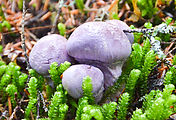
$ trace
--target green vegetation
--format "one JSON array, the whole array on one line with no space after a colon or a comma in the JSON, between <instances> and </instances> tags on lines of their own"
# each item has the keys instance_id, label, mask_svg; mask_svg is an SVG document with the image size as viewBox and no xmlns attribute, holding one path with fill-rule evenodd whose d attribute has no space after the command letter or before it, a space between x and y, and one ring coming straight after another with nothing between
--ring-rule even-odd
<instances>
[{"instance_id":1,"label":"green vegetation","mask_svg":"<svg viewBox=\"0 0 176 120\"><path fill-rule=\"evenodd\" d=\"M157 1L158 0L138 0L137 3L138 7L139 7L142 14L142 18L143 17L151 18L158 10L155 6L155 5Z\"/></svg>"},{"instance_id":2,"label":"green vegetation","mask_svg":"<svg viewBox=\"0 0 176 120\"><path fill-rule=\"evenodd\" d=\"M0 22L0 32L4 31L3 30L3 28L7 28L8 31L10 31L11 27L10 23L8 21L4 20L1 24Z\"/></svg>"},{"instance_id":3,"label":"green vegetation","mask_svg":"<svg viewBox=\"0 0 176 120\"><path fill-rule=\"evenodd\" d=\"M175 45L176 41L176 0L58 0L26 0L23 7L23 0L1 0L0 5L0 78L0 120L12 119L35 120L35 119L42 120L128 120L169 120L171 115L176 115L176 49ZM74 30L84 23L90 22L107 22L108 26L113 28L106 29L104 23L102 33L109 34L107 38L111 38L118 33L114 30L118 31L118 27L112 26L115 24L108 23L109 19L121 20L130 25L130 29L123 29L120 25L121 34L125 33L129 39L130 32L134 35L134 42L130 42L127 46L131 46L131 53L123 65L121 74L114 84L108 88L101 88L103 96L100 102L96 102L98 94L93 94L94 89L92 83L95 80L89 76L82 78L82 82L78 88L82 88L81 95L82 97L78 99L71 97L71 92L65 90L62 84L62 78L63 72L71 66L71 63L66 61L61 64L55 62L51 63L53 55L51 51L47 51L51 59L42 61L43 65L50 63L50 68L46 76L41 75L32 69L25 69L26 63L28 59L25 54L29 55L32 48L38 39L47 34L59 34L68 39ZM73 58L74 62L73 65L85 62L92 64L93 61L96 67L104 66L103 59L90 61L87 55L78 54ZM87 40L100 39L104 39L103 35L97 32L98 36L94 37L93 31L90 35L86 30L90 28L87 23L87 28L80 34L83 35L83 39L76 38L79 42L74 42L75 46L79 44L85 37ZM105 63L110 68L112 75L116 72L113 68L116 61L112 59L114 52L107 57L112 61ZM106 55L101 50L106 47L104 43L100 41L100 50L94 51ZM76 74L74 79L67 76L70 81L74 80L80 74ZM99 44L99 41L92 41L92 45ZM86 50L90 50L86 42L84 46ZM20 45L23 41L22 36L24 36L25 44ZM95 26L96 31L102 27ZM78 57L80 56L86 58L85 60ZM24 34L22 27L24 24ZM122 55L125 52L121 50ZM62 58L61 54L58 59ZM79 33L75 35L79 37ZM103 70L104 75L106 74ZM110 39L105 39L110 41Z\"/></svg>"},{"instance_id":4,"label":"green vegetation","mask_svg":"<svg viewBox=\"0 0 176 120\"><path fill-rule=\"evenodd\" d=\"M36 116L37 106L36 108L37 98L37 88L38 82L37 84L38 80L34 77L31 77L28 84L29 98L28 106L27 107L25 111L25 117L28 118L30 117L31 111L35 117Z\"/></svg>"},{"instance_id":5,"label":"green vegetation","mask_svg":"<svg viewBox=\"0 0 176 120\"><path fill-rule=\"evenodd\" d=\"M63 63L62 62L58 68L58 63L54 62L50 65L50 70L49 71L51 78L53 81L55 86L56 86L61 83L61 78L60 77L64 71L70 67L71 63L70 63L66 61Z\"/></svg>"},{"instance_id":6,"label":"green vegetation","mask_svg":"<svg viewBox=\"0 0 176 120\"><path fill-rule=\"evenodd\" d=\"M155 91L153 90L148 94L145 95L145 102L144 100L142 109L136 109L136 111L134 111L132 116L132 120L143 120L141 119L150 120L166 120L170 115L174 113L174 109L169 107L173 105L176 103L176 95L171 94L173 89L175 89L174 85L170 84L168 85L166 85L163 91L164 92L158 91L160 90Z\"/></svg>"},{"instance_id":7,"label":"green vegetation","mask_svg":"<svg viewBox=\"0 0 176 120\"><path fill-rule=\"evenodd\" d=\"M48 117L53 120L64 120L65 116L66 112L67 114L68 109L68 105L66 103L67 99L66 98L67 92L63 90L63 88L62 84L59 84L57 87L57 91L55 92L53 98L52 96L50 107L49 105Z\"/></svg>"},{"instance_id":8,"label":"green vegetation","mask_svg":"<svg viewBox=\"0 0 176 120\"><path fill-rule=\"evenodd\" d=\"M66 26L62 23L60 23L57 25L60 35L64 36L66 31Z\"/></svg>"},{"instance_id":9,"label":"green vegetation","mask_svg":"<svg viewBox=\"0 0 176 120\"><path fill-rule=\"evenodd\" d=\"M118 103L119 103L118 110L118 117L117 115L118 120L126 120L127 113L129 102L130 98L129 100L130 97L128 93L126 93L122 94L122 95Z\"/></svg>"},{"instance_id":10,"label":"green vegetation","mask_svg":"<svg viewBox=\"0 0 176 120\"><path fill-rule=\"evenodd\" d=\"M175 90L176 82L176 56L173 57L172 62L169 68L166 72L163 83L164 87L163 91L157 90L149 90L148 87L149 77L154 68L157 64L157 56L160 59L165 59L163 53L157 52L157 49L161 49L160 44L155 44L155 47L152 43L151 37L147 37L142 33L135 33L135 42L132 46L132 50L131 54L126 63L126 65L123 70L122 74L114 85L106 90L102 102L103 104L96 103L93 94L92 78L88 76L84 77L82 84L83 96L78 100L73 99L68 95L66 90L62 87L62 75L64 71L68 69L72 64L66 61L59 65L55 62L50 65L49 73L54 86L45 83L49 82L42 76L32 69L29 70L29 75L22 73L19 66L12 62L8 64L0 60L0 95L2 102L6 102L8 97L10 98L13 108L17 107L17 102L24 96L22 91L26 90L25 99L29 100L25 108L25 119L37 118L38 114L44 113L41 119L47 119L60 120L69 119L70 116L76 120L89 120L93 119L100 120L112 120L116 119L121 120L126 120L131 114L131 120L164 120L168 118L171 114L175 113L176 99L176 95L173 94L173 90ZM160 30L161 26L160 27L156 27L152 33L148 32L149 35L153 36L155 42L161 40L161 36L169 33L173 28L168 26L173 19L168 19L166 23L162 23L166 28L162 31ZM112 101L111 95L117 92L117 91L125 85L124 89L125 93L121 93L121 96L118 101ZM137 102L142 102L142 107L137 108L132 114L131 108L133 108L134 101ZM144 26L148 29L152 29L152 24L147 22ZM103 103L104 101L108 101L108 103ZM44 95L44 98L40 97L40 96ZM44 105L46 101L48 104ZM29 82L27 83L28 78Z\"/></svg>"},{"instance_id":11,"label":"green vegetation","mask_svg":"<svg viewBox=\"0 0 176 120\"><path fill-rule=\"evenodd\" d=\"M75 0L75 1L77 8L81 10L82 12L85 6L84 5L84 0Z\"/></svg>"},{"instance_id":12,"label":"green vegetation","mask_svg":"<svg viewBox=\"0 0 176 120\"><path fill-rule=\"evenodd\" d=\"M90 103L93 104L95 103L95 100L92 92L93 90L92 81L90 77L88 76L84 78L83 81L82 86L83 92L83 96L88 97Z\"/></svg>"}]
</instances>

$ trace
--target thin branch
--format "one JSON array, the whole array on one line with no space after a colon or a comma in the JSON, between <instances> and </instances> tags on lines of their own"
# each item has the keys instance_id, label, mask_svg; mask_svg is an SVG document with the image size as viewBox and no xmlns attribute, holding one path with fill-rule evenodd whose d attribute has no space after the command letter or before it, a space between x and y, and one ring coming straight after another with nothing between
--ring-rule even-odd
<instances>
[{"instance_id":1,"label":"thin branch","mask_svg":"<svg viewBox=\"0 0 176 120\"><path fill-rule=\"evenodd\" d=\"M43 108L45 111L46 113L48 111L48 107L47 109L46 104L43 96L41 92L39 90L39 93L41 97L43 104Z\"/></svg>"},{"instance_id":2,"label":"thin branch","mask_svg":"<svg viewBox=\"0 0 176 120\"><path fill-rule=\"evenodd\" d=\"M35 22L38 21L39 21L39 20L42 16L48 12L49 11L43 11L36 16L29 20L24 22L24 25L30 25L30 24Z\"/></svg>"},{"instance_id":3,"label":"thin branch","mask_svg":"<svg viewBox=\"0 0 176 120\"><path fill-rule=\"evenodd\" d=\"M54 20L53 25L53 26L50 33L53 34L55 31L57 26L58 20L60 15L61 9L64 4L63 0L61 0L58 2L59 6L59 10L58 8L57 14Z\"/></svg>"},{"instance_id":4,"label":"thin branch","mask_svg":"<svg viewBox=\"0 0 176 120\"><path fill-rule=\"evenodd\" d=\"M25 28L25 30L34 30L41 29L52 28L52 26L50 25L46 26L42 26L29 28ZM21 31L18 30L14 30L16 31L6 32L2 34L5 35L13 33L19 33Z\"/></svg>"},{"instance_id":5,"label":"thin branch","mask_svg":"<svg viewBox=\"0 0 176 120\"><path fill-rule=\"evenodd\" d=\"M37 103L37 115L36 119L39 119L40 117L40 93L38 89Z\"/></svg>"},{"instance_id":6,"label":"thin branch","mask_svg":"<svg viewBox=\"0 0 176 120\"><path fill-rule=\"evenodd\" d=\"M171 53L176 49L176 46L166 54L166 56Z\"/></svg>"},{"instance_id":7,"label":"thin branch","mask_svg":"<svg viewBox=\"0 0 176 120\"><path fill-rule=\"evenodd\" d=\"M4 119L4 118L8 119L7 115L8 117L8 112L9 111L5 110L0 117L0 119Z\"/></svg>"},{"instance_id":8,"label":"thin branch","mask_svg":"<svg viewBox=\"0 0 176 120\"><path fill-rule=\"evenodd\" d=\"M12 106L11 99L8 95L8 102L9 114L11 117L12 113Z\"/></svg>"},{"instance_id":9,"label":"thin branch","mask_svg":"<svg viewBox=\"0 0 176 120\"><path fill-rule=\"evenodd\" d=\"M12 114L9 119L9 120L13 120L14 117L16 113L17 109L19 109L19 106L17 105L14 110Z\"/></svg>"},{"instance_id":10,"label":"thin branch","mask_svg":"<svg viewBox=\"0 0 176 120\"><path fill-rule=\"evenodd\" d=\"M56 16L54 20L53 26L50 33L51 33L51 34L55 32L57 24L58 19L60 15L61 9L59 7L59 9Z\"/></svg>"},{"instance_id":11,"label":"thin branch","mask_svg":"<svg viewBox=\"0 0 176 120\"><path fill-rule=\"evenodd\" d=\"M25 60L27 65L27 68L25 69L29 70L30 68L30 66L28 60L28 56L27 55L25 41L24 30L25 16L26 13L25 8L26 10L25 5L25 0L23 0L23 12L22 17L22 21L21 25L22 23L21 33L22 47L22 48L24 51Z\"/></svg>"},{"instance_id":12,"label":"thin branch","mask_svg":"<svg viewBox=\"0 0 176 120\"><path fill-rule=\"evenodd\" d=\"M138 32L139 33L152 33L154 29L153 28L151 29L135 29L123 30L123 32L128 33Z\"/></svg>"},{"instance_id":13,"label":"thin branch","mask_svg":"<svg viewBox=\"0 0 176 120\"><path fill-rule=\"evenodd\" d=\"M89 8L89 3L90 5L91 0L87 0L85 4L85 8Z\"/></svg>"},{"instance_id":14,"label":"thin branch","mask_svg":"<svg viewBox=\"0 0 176 120\"><path fill-rule=\"evenodd\" d=\"M27 29L26 29L28 33L35 41L39 41L39 40L36 36L36 35L31 32Z\"/></svg>"}]
</instances>

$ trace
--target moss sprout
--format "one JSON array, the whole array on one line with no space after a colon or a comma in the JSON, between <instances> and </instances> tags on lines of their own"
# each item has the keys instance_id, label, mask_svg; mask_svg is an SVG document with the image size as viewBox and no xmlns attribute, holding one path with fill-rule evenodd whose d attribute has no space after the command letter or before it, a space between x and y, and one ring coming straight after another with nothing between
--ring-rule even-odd
<instances>
[{"instance_id":1,"label":"moss sprout","mask_svg":"<svg viewBox=\"0 0 176 120\"><path fill-rule=\"evenodd\" d=\"M119 101L118 102L118 106L119 104L118 109L118 117L117 115L118 120L126 120L127 112L129 104L129 99L130 101L129 97L130 98L129 94L126 92L127 93L123 93Z\"/></svg>"},{"instance_id":2,"label":"moss sprout","mask_svg":"<svg viewBox=\"0 0 176 120\"><path fill-rule=\"evenodd\" d=\"M57 25L60 35L64 36L66 31L66 26L62 23L60 23Z\"/></svg>"},{"instance_id":3,"label":"moss sprout","mask_svg":"<svg viewBox=\"0 0 176 120\"><path fill-rule=\"evenodd\" d=\"M54 62L50 65L50 70L49 71L51 78L53 81L55 86L56 86L61 83L62 83L61 80L60 76L61 76L64 71L70 67L71 63L66 61L65 62L60 64L60 66L58 66L58 63Z\"/></svg>"},{"instance_id":4,"label":"moss sprout","mask_svg":"<svg viewBox=\"0 0 176 120\"><path fill-rule=\"evenodd\" d=\"M37 85L38 80L34 77L31 77L28 84L28 90L30 95L29 96L29 102L27 107L25 111L25 117L27 118L31 117L30 116L31 111L34 115L35 116L36 116L36 112L37 110L36 106L37 100L37 92L38 94L37 90L38 88L37 87L38 83Z\"/></svg>"},{"instance_id":5,"label":"moss sprout","mask_svg":"<svg viewBox=\"0 0 176 120\"><path fill-rule=\"evenodd\" d=\"M50 119L55 120L64 120L66 114L68 110L68 105L66 103L66 96L67 92L63 90L63 87L60 83L57 87L57 90L54 94L54 95L51 100L51 103L49 107L48 115Z\"/></svg>"},{"instance_id":6,"label":"moss sprout","mask_svg":"<svg viewBox=\"0 0 176 120\"><path fill-rule=\"evenodd\" d=\"M14 107L16 106L15 96L15 92L17 95L17 87L15 85L11 84L10 84L6 87L6 92L7 92L11 99L11 101Z\"/></svg>"},{"instance_id":7,"label":"moss sprout","mask_svg":"<svg viewBox=\"0 0 176 120\"><path fill-rule=\"evenodd\" d=\"M89 76L85 76L87 77L83 78L82 88L83 90L83 96L88 97L89 101L89 103L94 104L95 103L95 99L92 92L93 90L92 81L90 77Z\"/></svg>"},{"instance_id":8,"label":"moss sprout","mask_svg":"<svg viewBox=\"0 0 176 120\"><path fill-rule=\"evenodd\" d=\"M138 120L136 119L143 120L141 119L150 120L164 120L168 118L169 118L170 115L174 113L174 110L169 107L172 106L176 103L176 95L173 95L171 91L175 89L174 85L170 84L168 85L166 85L163 91L164 92L158 91L160 90L155 91L153 90L148 94L145 95L145 102L144 100L142 109L136 109L136 111L134 111L132 116L132 120Z\"/></svg>"},{"instance_id":9,"label":"moss sprout","mask_svg":"<svg viewBox=\"0 0 176 120\"><path fill-rule=\"evenodd\" d=\"M131 101L133 97L135 92L135 87L138 79L139 79L141 72L141 71L137 69L133 69L130 73L129 79L127 80L126 89L125 91L128 93L129 93L131 99Z\"/></svg>"}]
</instances>

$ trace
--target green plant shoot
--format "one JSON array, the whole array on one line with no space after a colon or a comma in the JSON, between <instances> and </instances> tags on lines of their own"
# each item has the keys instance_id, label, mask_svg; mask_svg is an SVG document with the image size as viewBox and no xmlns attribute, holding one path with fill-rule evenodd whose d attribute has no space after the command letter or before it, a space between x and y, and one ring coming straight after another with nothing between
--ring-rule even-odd
<instances>
[{"instance_id":1,"label":"green plant shoot","mask_svg":"<svg viewBox=\"0 0 176 120\"><path fill-rule=\"evenodd\" d=\"M60 35L64 36L66 31L66 26L62 23L60 23L57 25Z\"/></svg>"},{"instance_id":2,"label":"green plant shoot","mask_svg":"<svg viewBox=\"0 0 176 120\"><path fill-rule=\"evenodd\" d=\"M141 72L141 71L137 69L133 69L130 73L130 75L126 85L126 92L129 93L131 99L132 98L133 98L135 91L135 89L136 83L140 76Z\"/></svg>"},{"instance_id":3,"label":"green plant shoot","mask_svg":"<svg viewBox=\"0 0 176 120\"><path fill-rule=\"evenodd\" d=\"M82 0L75 0L77 8L81 10L82 12L84 8L84 1Z\"/></svg>"},{"instance_id":4,"label":"green plant shoot","mask_svg":"<svg viewBox=\"0 0 176 120\"><path fill-rule=\"evenodd\" d=\"M126 120L127 112L129 104L129 99L130 101L129 97L130 98L129 94L126 92L127 93L123 93L119 101L118 102L119 106L118 107L118 117L117 115L118 120Z\"/></svg>"},{"instance_id":5,"label":"green plant shoot","mask_svg":"<svg viewBox=\"0 0 176 120\"><path fill-rule=\"evenodd\" d=\"M89 102L92 104L96 103L95 102L95 100L92 92L93 90L92 81L90 77L89 76L85 76L87 77L83 78L82 86L83 92L83 96L85 96L89 98Z\"/></svg>"}]
</instances>

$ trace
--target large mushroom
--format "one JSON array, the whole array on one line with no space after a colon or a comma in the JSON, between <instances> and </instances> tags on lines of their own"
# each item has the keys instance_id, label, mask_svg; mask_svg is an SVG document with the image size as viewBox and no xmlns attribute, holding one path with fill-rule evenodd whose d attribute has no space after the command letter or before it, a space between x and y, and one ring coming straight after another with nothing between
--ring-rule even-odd
<instances>
[{"instance_id":1,"label":"large mushroom","mask_svg":"<svg viewBox=\"0 0 176 120\"><path fill-rule=\"evenodd\" d=\"M90 65L80 64L78 65L73 65L65 71L64 71L62 79L62 83L65 90L66 89L69 95L70 95L74 98L81 98L83 94L82 86L82 82L84 77L88 76L92 78L92 82L93 90L92 92L95 98L96 102L99 102L101 99L103 95L104 87L104 78L103 74L100 69L99 69L95 67Z\"/></svg>"},{"instance_id":2,"label":"large mushroom","mask_svg":"<svg viewBox=\"0 0 176 120\"><path fill-rule=\"evenodd\" d=\"M68 40L66 47L68 54L76 59L79 63L83 63L92 65L97 67L104 73L105 83L105 88L106 88L113 85L113 84L116 80L121 74L121 69L126 58L130 55L131 51L131 45L125 33L120 28L106 22L87 22L89 23L85 23L80 26L73 32Z\"/></svg>"},{"instance_id":3,"label":"large mushroom","mask_svg":"<svg viewBox=\"0 0 176 120\"><path fill-rule=\"evenodd\" d=\"M37 71L39 73L43 75L47 75L49 74L48 71L52 62L57 62L59 64L64 63L66 61L72 62L72 58L67 54L66 49L66 42L67 40L63 37L59 35L55 34L51 34L43 37L37 42L30 53L29 58L29 62L31 67Z\"/></svg>"}]
</instances>

